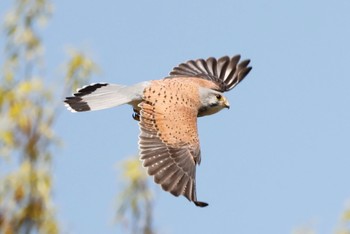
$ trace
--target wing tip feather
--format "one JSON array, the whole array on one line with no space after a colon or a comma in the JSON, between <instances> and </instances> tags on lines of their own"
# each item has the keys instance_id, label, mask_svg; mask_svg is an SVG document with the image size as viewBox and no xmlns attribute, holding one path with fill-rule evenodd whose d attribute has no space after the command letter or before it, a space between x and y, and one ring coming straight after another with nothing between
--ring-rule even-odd
<instances>
[{"instance_id":1,"label":"wing tip feather","mask_svg":"<svg viewBox=\"0 0 350 234\"><path fill-rule=\"evenodd\" d=\"M199 207L203 207L201 208L206 207L209 205L209 204L205 202L199 201L193 201L196 206Z\"/></svg>"},{"instance_id":2,"label":"wing tip feather","mask_svg":"<svg viewBox=\"0 0 350 234\"><path fill-rule=\"evenodd\" d=\"M175 67L171 71L168 78L186 76L190 76L207 79L212 81L218 84L222 92L228 91L232 89L249 73L252 67L248 67L251 59L247 59L240 62L241 57L240 53L231 57L227 56L224 56L217 59L213 57L210 57L205 60L204 59L190 60Z\"/></svg>"}]
</instances>

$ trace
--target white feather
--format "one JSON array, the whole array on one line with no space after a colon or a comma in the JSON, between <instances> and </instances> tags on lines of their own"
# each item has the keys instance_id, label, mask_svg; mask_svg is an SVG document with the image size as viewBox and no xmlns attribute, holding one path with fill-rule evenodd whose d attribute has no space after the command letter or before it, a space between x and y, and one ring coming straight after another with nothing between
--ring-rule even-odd
<instances>
[{"instance_id":1,"label":"white feather","mask_svg":"<svg viewBox=\"0 0 350 234\"><path fill-rule=\"evenodd\" d=\"M67 108L73 112L80 111L91 111L104 109L118 106L123 104L127 104L134 105L134 103L137 103L142 100L143 91L145 87L149 86L149 82L143 82L131 86L127 86L114 84L100 83L91 84L78 89L76 93L72 97L68 97L65 101Z\"/></svg>"}]
</instances>

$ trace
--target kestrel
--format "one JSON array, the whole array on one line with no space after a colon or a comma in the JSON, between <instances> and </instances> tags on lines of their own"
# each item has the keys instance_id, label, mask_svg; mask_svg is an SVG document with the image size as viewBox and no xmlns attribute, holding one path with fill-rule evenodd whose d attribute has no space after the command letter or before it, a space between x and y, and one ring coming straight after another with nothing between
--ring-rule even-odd
<instances>
[{"instance_id":1,"label":"kestrel","mask_svg":"<svg viewBox=\"0 0 350 234\"><path fill-rule=\"evenodd\" d=\"M77 112L98 110L128 104L133 107L133 118L139 122L140 131L139 142L140 158L149 175L153 176L156 183L161 185L162 189L176 196L183 195L197 206L204 207L209 204L197 200L196 191L196 165L201 163L201 154L197 126L197 117L214 114L225 108L229 108L229 103L222 93L233 89L253 68L249 66L250 60L240 61L240 54L233 57L224 56L218 59L211 57L207 59L190 60L175 67L168 76L161 80L145 81L131 86L103 83L91 84L80 89L71 97L67 97L64 102L70 111Z\"/></svg>"}]
</instances>

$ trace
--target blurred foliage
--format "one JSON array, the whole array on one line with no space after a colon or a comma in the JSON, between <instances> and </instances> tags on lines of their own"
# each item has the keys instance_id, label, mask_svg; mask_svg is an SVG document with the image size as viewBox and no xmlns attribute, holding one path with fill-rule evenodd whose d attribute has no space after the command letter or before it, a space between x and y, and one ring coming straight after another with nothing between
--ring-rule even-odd
<instances>
[{"instance_id":1,"label":"blurred foliage","mask_svg":"<svg viewBox=\"0 0 350 234\"><path fill-rule=\"evenodd\" d=\"M55 143L56 138L52 130L52 126L54 119L54 113L49 104L52 102L51 95L47 90L39 74L42 69L42 54L43 50L38 30L42 24L37 23L47 21L51 13L52 7L50 2L45 0L36 1L16 0L13 8L5 17L4 25L5 37L5 60L2 67L0 97L0 154L5 162L14 162L19 165L13 168L5 175L1 175L0 198L0 229L2 233L31 233L35 230L39 233L58 233L59 231L51 198L51 179L50 168L51 156L50 147Z\"/></svg>"},{"instance_id":2,"label":"blurred foliage","mask_svg":"<svg viewBox=\"0 0 350 234\"><path fill-rule=\"evenodd\" d=\"M52 13L53 7L49 0L14 0L13 9L9 10L5 17L3 25L5 36L5 52L7 57L4 63L3 70L3 78L7 85L13 85L17 78L29 79L42 68L42 56L44 51L39 33L39 29L46 25Z\"/></svg>"},{"instance_id":3,"label":"blurred foliage","mask_svg":"<svg viewBox=\"0 0 350 234\"><path fill-rule=\"evenodd\" d=\"M350 199L346 205L346 208L342 215L341 216L338 226L337 226L335 234L350 234Z\"/></svg>"},{"instance_id":4,"label":"blurred foliage","mask_svg":"<svg viewBox=\"0 0 350 234\"><path fill-rule=\"evenodd\" d=\"M153 229L153 195L149 185L149 178L141 164L138 155L122 162L119 166L122 172L122 176L121 180L125 183L125 189L118 195L117 212L117 221L124 224L125 228L130 230L131 233L137 233L152 234L156 232Z\"/></svg>"},{"instance_id":5,"label":"blurred foliage","mask_svg":"<svg viewBox=\"0 0 350 234\"><path fill-rule=\"evenodd\" d=\"M292 234L315 234L317 233L314 229L312 225L310 226L309 225L305 226L299 227L292 231Z\"/></svg>"},{"instance_id":6,"label":"blurred foliage","mask_svg":"<svg viewBox=\"0 0 350 234\"><path fill-rule=\"evenodd\" d=\"M91 59L88 57L82 52L73 49L69 49L68 54L70 55L70 59L68 63L66 64L65 69L66 72L65 81L67 85L69 90L75 90L78 88L88 80L94 74L98 72L99 72L99 68L97 64Z\"/></svg>"},{"instance_id":7,"label":"blurred foliage","mask_svg":"<svg viewBox=\"0 0 350 234\"><path fill-rule=\"evenodd\" d=\"M6 172L0 172L0 233L10 234L15 233L60 233L51 196L52 187L51 164L53 147L57 146L58 140L53 131L53 126L57 113L53 99L55 95L44 81L45 77L43 76L44 48L39 34L40 30L47 22L52 13L52 3L47 0L15 0L13 7L6 15L3 24L3 35L5 48L3 64L1 68L0 95L0 168L5 168L3 164L8 164ZM96 65L82 53L75 52L66 66L67 73L64 87L67 89L77 85L93 73Z\"/></svg>"},{"instance_id":8,"label":"blurred foliage","mask_svg":"<svg viewBox=\"0 0 350 234\"><path fill-rule=\"evenodd\" d=\"M336 234L350 234L350 201L349 201L345 208L345 209L342 213L333 233ZM319 233L315 230L314 226L316 225L305 225L307 226L303 226L296 228L293 232L292 230L292 234L315 234Z\"/></svg>"}]
</instances>

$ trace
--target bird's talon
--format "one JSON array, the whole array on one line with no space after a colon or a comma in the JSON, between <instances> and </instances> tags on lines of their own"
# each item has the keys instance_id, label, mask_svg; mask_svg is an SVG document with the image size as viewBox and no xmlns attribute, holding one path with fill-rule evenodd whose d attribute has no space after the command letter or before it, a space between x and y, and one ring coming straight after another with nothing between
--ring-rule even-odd
<instances>
[{"instance_id":1,"label":"bird's talon","mask_svg":"<svg viewBox=\"0 0 350 234\"><path fill-rule=\"evenodd\" d=\"M134 110L134 113L132 115L133 119L137 121L140 121L140 116L139 112Z\"/></svg>"}]
</instances>

